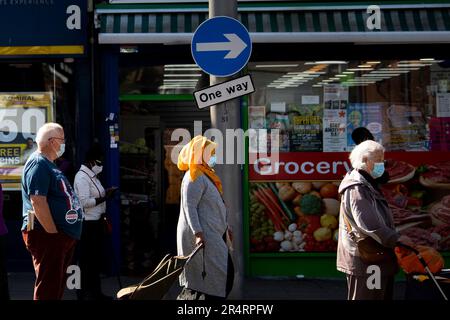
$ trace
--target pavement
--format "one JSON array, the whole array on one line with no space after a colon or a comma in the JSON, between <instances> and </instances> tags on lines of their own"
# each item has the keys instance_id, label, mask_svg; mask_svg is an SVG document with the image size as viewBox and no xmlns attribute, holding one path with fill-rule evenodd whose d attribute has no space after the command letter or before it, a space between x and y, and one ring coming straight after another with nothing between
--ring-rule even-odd
<instances>
[{"instance_id":1,"label":"pavement","mask_svg":"<svg viewBox=\"0 0 450 320\"><path fill-rule=\"evenodd\" d=\"M288 277L261 277L257 278L248 278L244 279L242 300L346 300L346 282L342 279L327 279L305 278L300 279ZM9 274L10 295L12 300L32 300L33 294L34 274L29 272L15 272ZM117 277L110 277L102 276L102 288L105 295L115 296L120 289ZM394 300L403 300L405 292L405 281L396 281L394 289ZM181 289L176 281L165 297L164 300L175 300ZM137 283L142 279L135 277L121 277L120 279L123 287ZM75 291L66 289L63 300L77 300ZM232 295L232 299L237 297Z\"/></svg>"}]
</instances>

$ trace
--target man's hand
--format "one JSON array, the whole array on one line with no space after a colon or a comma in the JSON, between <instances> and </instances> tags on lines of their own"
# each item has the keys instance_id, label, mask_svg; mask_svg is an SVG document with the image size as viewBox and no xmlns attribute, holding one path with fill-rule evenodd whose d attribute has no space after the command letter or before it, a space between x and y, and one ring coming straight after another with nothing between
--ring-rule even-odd
<instances>
[{"instance_id":1,"label":"man's hand","mask_svg":"<svg viewBox=\"0 0 450 320\"><path fill-rule=\"evenodd\" d=\"M31 203L33 207L33 210L37 219L46 232L51 234L58 233L58 231L52 217L46 196L32 195L30 197Z\"/></svg>"}]
</instances>

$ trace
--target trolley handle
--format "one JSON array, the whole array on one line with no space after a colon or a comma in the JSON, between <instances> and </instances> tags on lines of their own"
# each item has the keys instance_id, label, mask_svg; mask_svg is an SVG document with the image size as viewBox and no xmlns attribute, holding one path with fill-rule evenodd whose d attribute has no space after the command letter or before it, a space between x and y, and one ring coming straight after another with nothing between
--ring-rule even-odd
<instances>
[{"instance_id":1,"label":"trolley handle","mask_svg":"<svg viewBox=\"0 0 450 320\"><path fill-rule=\"evenodd\" d=\"M419 251L413 247L400 242L398 242L397 241L396 246L401 247L402 247L413 252L417 255L420 255Z\"/></svg>"}]
</instances>

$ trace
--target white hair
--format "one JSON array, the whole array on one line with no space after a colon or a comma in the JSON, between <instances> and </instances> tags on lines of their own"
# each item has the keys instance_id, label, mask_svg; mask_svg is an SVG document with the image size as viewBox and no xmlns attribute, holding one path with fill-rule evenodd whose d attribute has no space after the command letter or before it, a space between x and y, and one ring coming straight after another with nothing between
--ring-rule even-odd
<instances>
[{"instance_id":1,"label":"white hair","mask_svg":"<svg viewBox=\"0 0 450 320\"><path fill-rule=\"evenodd\" d=\"M351 153L349 158L354 169L359 169L363 170L367 169L366 164L367 160L372 159L379 153L384 153L385 149L382 145L374 141L370 140L366 140L355 147Z\"/></svg>"},{"instance_id":2,"label":"white hair","mask_svg":"<svg viewBox=\"0 0 450 320\"><path fill-rule=\"evenodd\" d=\"M36 143L37 143L39 147L41 147L45 146L50 138L56 136L54 135L62 131L63 133L63 127L57 123L53 123L49 122L51 123L46 123L41 127L39 129L36 136Z\"/></svg>"}]
</instances>

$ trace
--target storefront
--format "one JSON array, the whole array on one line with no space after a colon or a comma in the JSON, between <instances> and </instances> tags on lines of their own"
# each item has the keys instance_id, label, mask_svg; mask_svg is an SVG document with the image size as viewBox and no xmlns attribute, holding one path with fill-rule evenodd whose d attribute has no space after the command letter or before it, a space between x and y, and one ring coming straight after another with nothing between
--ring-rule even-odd
<instances>
[{"instance_id":1,"label":"storefront","mask_svg":"<svg viewBox=\"0 0 450 320\"><path fill-rule=\"evenodd\" d=\"M0 3L0 72L1 76L0 85L0 179L4 192L4 207L3 211L9 231L8 240L8 257L11 272L32 267L29 255L25 250L21 236L20 229L22 222L22 204L20 188L20 179L23 166L27 158L37 147L35 141L37 130L46 122L57 122L64 126L67 146L64 156L59 163L69 178L73 178L91 138L91 99L89 49L87 45L88 25L88 16L87 1L5 1Z\"/></svg>"},{"instance_id":2,"label":"storefront","mask_svg":"<svg viewBox=\"0 0 450 320\"><path fill-rule=\"evenodd\" d=\"M450 3L397 5L390 3L381 6L381 30L367 30L367 4L341 3L335 6L293 2L241 2L239 6L239 18L249 30L253 41L253 53L247 70L252 76L257 91L242 102L243 129L278 129L282 133L279 145L267 143L267 136L252 136L247 146L249 161L244 171L244 242L245 274L250 276L275 275L336 276L335 261L337 218L339 212L337 185L349 168L348 153L354 145L351 135L354 128L365 125L385 147L391 181L384 186L385 195L392 206L398 228L420 243L436 247L448 258L448 223L445 213L449 193L448 166L450 159L448 134L449 118L448 104L449 58L445 53L450 47ZM100 47L126 52L145 49L149 61L161 60L161 53L167 58L171 55L178 64L191 64L189 45L193 30L207 17L207 6L203 4L123 6L104 5L96 7L100 22ZM123 102L132 98L143 100L142 94L122 97L119 110L119 95L116 89L115 110L105 112L122 113ZM165 59L166 68L159 89L171 83L168 68L180 69ZM119 179L119 161L116 166L110 173ZM119 160L119 151L111 149L110 156ZM188 94L194 91L192 86L181 92ZM271 157L270 151L280 154L278 159ZM127 133L120 127L121 137ZM193 119L200 119L198 110Z\"/></svg>"}]
</instances>

